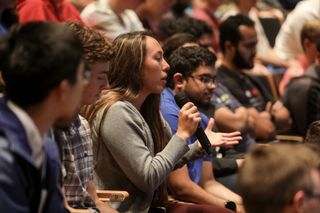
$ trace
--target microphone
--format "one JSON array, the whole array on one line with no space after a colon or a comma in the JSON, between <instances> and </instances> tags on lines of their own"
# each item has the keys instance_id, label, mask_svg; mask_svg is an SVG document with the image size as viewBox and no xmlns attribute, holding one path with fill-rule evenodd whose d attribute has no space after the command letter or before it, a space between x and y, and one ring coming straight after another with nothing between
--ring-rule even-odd
<instances>
[{"instance_id":1,"label":"microphone","mask_svg":"<svg viewBox=\"0 0 320 213\"><path fill-rule=\"evenodd\" d=\"M211 153L211 149L210 151L211 145L211 144L203 129L199 124L196 130L195 134L200 143L202 147L206 152L206 153L210 155ZM181 92L181 93L176 94L175 97L174 97L177 104L180 108L188 102L190 102L190 100L186 93L185 92Z\"/></svg>"}]
</instances>

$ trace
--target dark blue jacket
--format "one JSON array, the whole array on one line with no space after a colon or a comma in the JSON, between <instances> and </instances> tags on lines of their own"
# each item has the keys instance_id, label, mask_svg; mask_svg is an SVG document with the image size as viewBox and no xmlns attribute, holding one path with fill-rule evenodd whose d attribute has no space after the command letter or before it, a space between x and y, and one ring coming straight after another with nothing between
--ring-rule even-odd
<instances>
[{"instance_id":1,"label":"dark blue jacket","mask_svg":"<svg viewBox=\"0 0 320 213\"><path fill-rule=\"evenodd\" d=\"M48 138L46 138L44 148L46 157L44 171L37 169L32 159L32 154L25 130L21 123L12 111L7 106L6 99L0 98L0 208L1 212L29 212L36 213L41 209L39 206L42 192L48 193L43 203L43 207L41 212L68 212L63 205L63 197L60 191L60 187L58 183L58 179L60 171L60 167L58 150L56 144ZM41 178L41 174L45 171L45 175Z\"/></svg>"}]
</instances>

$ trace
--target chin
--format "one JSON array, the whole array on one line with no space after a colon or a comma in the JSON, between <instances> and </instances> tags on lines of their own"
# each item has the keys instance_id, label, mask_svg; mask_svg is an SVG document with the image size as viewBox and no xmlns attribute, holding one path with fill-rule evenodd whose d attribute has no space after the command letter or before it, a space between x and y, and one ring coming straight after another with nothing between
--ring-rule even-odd
<instances>
[{"instance_id":1,"label":"chin","mask_svg":"<svg viewBox=\"0 0 320 213\"><path fill-rule=\"evenodd\" d=\"M203 100L199 103L203 106L210 106L211 104L211 100Z\"/></svg>"},{"instance_id":2,"label":"chin","mask_svg":"<svg viewBox=\"0 0 320 213\"><path fill-rule=\"evenodd\" d=\"M65 116L59 118L55 121L54 126L60 128L65 128L69 127L71 123L75 121L78 115L78 109L73 115Z\"/></svg>"},{"instance_id":3,"label":"chin","mask_svg":"<svg viewBox=\"0 0 320 213\"><path fill-rule=\"evenodd\" d=\"M54 127L57 128L61 129L68 128L74 119L72 120L61 119L57 120L54 124Z\"/></svg>"},{"instance_id":4,"label":"chin","mask_svg":"<svg viewBox=\"0 0 320 213\"><path fill-rule=\"evenodd\" d=\"M160 86L157 90L156 94L157 93L158 94L162 93L163 89L164 91L165 86Z\"/></svg>"}]
</instances>

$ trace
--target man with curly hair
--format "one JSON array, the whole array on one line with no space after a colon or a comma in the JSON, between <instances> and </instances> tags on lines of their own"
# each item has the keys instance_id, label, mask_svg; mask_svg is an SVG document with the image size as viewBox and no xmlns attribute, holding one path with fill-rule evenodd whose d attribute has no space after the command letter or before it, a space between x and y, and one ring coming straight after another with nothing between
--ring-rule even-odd
<instances>
[{"instance_id":1,"label":"man with curly hair","mask_svg":"<svg viewBox=\"0 0 320 213\"><path fill-rule=\"evenodd\" d=\"M88 208L98 212L116 212L113 209L98 199L94 182L93 181L93 156L91 134L89 124L82 116L78 115L76 119L68 128L62 129L55 128L55 139L60 144L62 156L63 168L63 178L64 192L68 206L72 212L72 208ZM107 72L109 65L109 61L113 55L111 44L99 33L90 28L78 23L68 23L69 28L78 36L83 46L85 54L85 69L86 74L91 76L91 78L83 93L82 105L88 105L94 103L99 96L101 91L109 86L107 76Z\"/></svg>"}]
</instances>

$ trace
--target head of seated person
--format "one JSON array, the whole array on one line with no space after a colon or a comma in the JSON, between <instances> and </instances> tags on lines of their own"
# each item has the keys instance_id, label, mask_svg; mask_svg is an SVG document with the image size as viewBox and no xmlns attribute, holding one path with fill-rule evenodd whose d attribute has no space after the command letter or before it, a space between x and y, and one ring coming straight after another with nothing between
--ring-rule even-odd
<instances>
[{"instance_id":1,"label":"head of seated person","mask_svg":"<svg viewBox=\"0 0 320 213\"><path fill-rule=\"evenodd\" d=\"M192 46L190 47L181 47L174 51L169 58L168 62L170 65L170 69L168 73L167 86L171 88L175 93L184 92L189 96L190 100L198 106L209 105L211 99L213 90L216 86L215 82L216 74L214 67L216 60L216 56L206 48L201 47L197 46Z\"/></svg>"},{"instance_id":2,"label":"head of seated person","mask_svg":"<svg viewBox=\"0 0 320 213\"><path fill-rule=\"evenodd\" d=\"M111 58L114 57L114 52L112 48L112 44L100 33L95 30L80 23L76 22L68 22L67 25L76 35L80 40L84 50L84 65L86 76L87 74L90 79L84 90L83 94L82 105L87 105L92 104L99 98L101 91L109 87L109 83L107 75L108 73Z\"/></svg>"},{"instance_id":3,"label":"head of seated person","mask_svg":"<svg viewBox=\"0 0 320 213\"><path fill-rule=\"evenodd\" d=\"M160 20L159 25L160 35L159 35L161 40L163 41L170 37L171 36L177 33L186 33L190 34L195 37L198 41L199 44L204 47L211 48L212 44L212 28L203 21L194 18L188 17L183 17L177 19L167 18Z\"/></svg>"},{"instance_id":4,"label":"head of seated person","mask_svg":"<svg viewBox=\"0 0 320 213\"><path fill-rule=\"evenodd\" d=\"M82 60L83 50L79 40L66 26L59 24L35 22L13 27L2 39L0 45L0 68L2 71L2 76L5 83L5 97L9 99L23 109L41 105L44 101L48 101L58 103L64 103L54 110L59 120L63 120L72 121L81 101L81 95L86 82L83 72L84 69Z\"/></svg>"},{"instance_id":5,"label":"head of seated person","mask_svg":"<svg viewBox=\"0 0 320 213\"><path fill-rule=\"evenodd\" d=\"M292 213L296 212L309 213L319 212L320 206L320 181L319 158L317 154L309 147L303 144L273 144L257 146L249 153L243 165L240 169L238 178L239 192L243 199L245 209L247 213L271 213Z\"/></svg>"},{"instance_id":6,"label":"head of seated person","mask_svg":"<svg viewBox=\"0 0 320 213\"><path fill-rule=\"evenodd\" d=\"M307 61L307 64L310 65L314 64L317 60L318 53L317 48L317 41L320 40L320 20L318 19L314 19L307 21L303 26L301 32L301 44L303 48L305 57Z\"/></svg>"},{"instance_id":7,"label":"head of seated person","mask_svg":"<svg viewBox=\"0 0 320 213\"><path fill-rule=\"evenodd\" d=\"M228 66L231 70L240 71L244 69L252 69L254 66L254 62L256 54L257 38L257 33L254 27L254 23L249 17L242 15L234 15L236 16L231 16L221 23L219 30L220 30L220 38L219 40L220 48L224 56L223 64Z\"/></svg>"},{"instance_id":8,"label":"head of seated person","mask_svg":"<svg viewBox=\"0 0 320 213\"><path fill-rule=\"evenodd\" d=\"M175 34L174 34L165 40L163 44L162 45L164 53L164 58L167 60L169 58L173 51L174 51L180 47L195 46L199 46L198 41L194 36L188 33L177 33Z\"/></svg>"}]
</instances>

